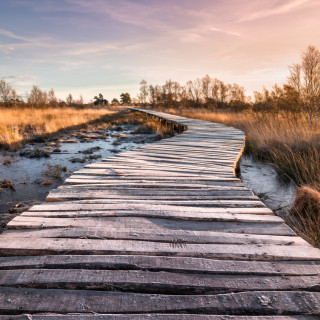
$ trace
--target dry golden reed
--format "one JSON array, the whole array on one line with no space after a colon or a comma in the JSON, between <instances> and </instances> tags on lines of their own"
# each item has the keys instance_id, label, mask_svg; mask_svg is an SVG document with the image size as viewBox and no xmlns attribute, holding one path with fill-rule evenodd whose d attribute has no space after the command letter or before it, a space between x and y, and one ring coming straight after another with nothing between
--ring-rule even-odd
<instances>
[{"instance_id":1,"label":"dry golden reed","mask_svg":"<svg viewBox=\"0 0 320 320\"><path fill-rule=\"evenodd\" d=\"M320 188L320 158L319 154L320 148L320 128L311 127L304 118L297 120L290 120L280 115L267 114L259 115L249 112L244 112L240 113L234 112L226 112L210 111L206 109L187 109L183 110L175 109L166 109L167 112L187 117L209 121L223 123L237 128L246 133L246 151L256 157L262 159L267 160L274 164L282 175L292 180L298 185L315 183Z\"/></svg>"},{"instance_id":2,"label":"dry golden reed","mask_svg":"<svg viewBox=\"0 0 320 320\"><path fill-rule=\"evenodd\" d=\"M292 213L295 220L292 224L298 233L302 234L309 242L318 247L320 243L320 193L316 190L312 188L307 186L302 187L298 188L296 197L294 205L292 209Z\"/></svg>"},{"instance_id":3,"label":"dry golden reed","mask_svg":"<svg viewBox=\"0 0 320 320\"><path fill-rule=\"evenodd\" d=\"M16 109L8 109L2 108L0 111L0 145L4 146L19 145L23 140L31 138L36 135L48 134L53 133L59 130L73 126L80 125L99 118L104 115L115 113L118 110L114 108L105 109L87 108L83 109L67 108L59 108L37 109L30 108Z\"/></svg>"}]
</instances>

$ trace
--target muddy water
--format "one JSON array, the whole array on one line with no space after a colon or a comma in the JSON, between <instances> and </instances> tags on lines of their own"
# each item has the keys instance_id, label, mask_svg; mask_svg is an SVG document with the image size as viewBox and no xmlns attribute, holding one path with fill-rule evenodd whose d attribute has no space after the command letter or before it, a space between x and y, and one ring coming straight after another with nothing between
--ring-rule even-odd
<instances>
[{"instance_id":1,"label":"muddy water","mask_svg":"<svg viewBox=\"0 0 320 320\"><path fill-rule=\"evenodd\" d=\"M39 201L44 201L49 191L54 188L62 184L63 182L73 171L78 170L88 163L98 161L101 159L112 156L116 153L123 152L130 150L142 144L156 139L156 134L131 134L137 128L135 126L124 125L116 130L109 129L104 132L104 138L92 139L91 141L82 143L70 136L65 137L59 140L67 140L69 142L59 141L58 145L51 148L49 157L29 158L19 155L20 151L15 153L3 152L0 155L0 180L8 179L13 183L16 190L4 189L0 190L0 212L3 220L9 211L24 211L26 206L31 205ZM56 166L65 167L66 171L61 173L61 178L55 178L45 173L50 166ZM28 145L23 149L29 150L34 149L47 150L47 144L38 144ZM70 162L75 160L74 159L86 162ZM2 164L10 159L10 164ZM75 140L78 142L70 143L70 140ZM51 184L43 185L44 181ZM89 154L86 151L93 148ZM52 152L57 149L59 152ZM11 209L16 206L16 210ZM18 207L20 203L20 210Z\"/></svg>"},{"instance_id":2,"label":"muddy water","mask_svg":"<svg viewBox=\"0 0 320 320\"><path fill-rule=\"evenodd\" d=\"M285 217L292 205L296 194L295 186L291 183L284 183L279 177L273 166L267 163L255 161L253 158L247 155L243 155L240 159L240 177L244 185L253 191L262 201L265 205L274 211L279 215Z\"/></svg>"}]
</instances>

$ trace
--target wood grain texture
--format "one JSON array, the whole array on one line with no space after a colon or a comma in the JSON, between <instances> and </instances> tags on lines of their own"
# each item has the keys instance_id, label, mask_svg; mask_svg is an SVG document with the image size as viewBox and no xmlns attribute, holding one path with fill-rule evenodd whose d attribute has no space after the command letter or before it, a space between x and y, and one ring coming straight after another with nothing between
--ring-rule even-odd
<instances>
[{"instance_id":1,"label":"wood grain texture","mask_svg":"<svg viewBox=\"0 0 320 320\"><path fill-rule=\"evenodd\" d=\"M16 288L4 287L0 289L0 313L35 313L45 312L66 313L170 313L200 313L220 315L239 315L280 315L301 314L320 315L320 307L319 303L320 293L295 291L263 291L210 295L179 295L145 294L119 292L84 290L42 289Z\"/></svg>"},{"instance_id":2,"label":"wood grain texture","mask_svg":"<svg viewBox=\"0 0 320 320\"><path fill-rule=\"evenodd\" d=\"M185 314L156 314L131 314L127 315L123 314L112 314L108 315L91 314L63 315L59 314L43 315L32 315L28 314L15 316L10 316L0 315L1 319L6 320L75 320L177 320L175 319L184 320L318 320L319 317L310 315L286 316L225 316L217 315Z\"/></svg>"},{"instance_id":3,"label":"wood grain texture","mask_svg":"<svg viewBox=\"0 0 320 320\"><path fill-rule=\"evenodd\" d=\"M52 268L71 269L120 270L138 270L161 271L184 273L241 275L275 275L279 276L292 275L304 276L302 275L316 276L320 276L320 262L310 261L251 261L221 260L186 257L148 256L116 255L108 256L104 255L54 255L52 256L26 256L0 257L0 269L4 270L33 268L34 269L47 269Z\"/></svg>"}]
</instances>

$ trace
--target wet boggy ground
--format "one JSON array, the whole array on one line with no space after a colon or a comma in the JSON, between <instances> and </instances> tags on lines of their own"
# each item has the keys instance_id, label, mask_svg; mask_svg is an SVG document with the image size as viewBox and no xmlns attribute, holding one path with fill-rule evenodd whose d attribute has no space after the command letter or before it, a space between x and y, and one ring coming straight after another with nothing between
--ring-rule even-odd
<instances>
[{"instance_id":1,"label":"wet boggy ground","mask_svg":"<svg viewBox=\"0 0 320 320\"><path fill-rule=\"evenodd\" d=\"M45 200L46 196L50 190L59 186L74 171L82 168L85 164L97 161L101 158L109 157L117 153L126 151L136 147L139 145L159 139L158 135L139 124L120 124L110 125L97 125L62 134L58 136L50 138L45 143L28 143L20 150L15 152L3 151L0 152L0 192L0 222L2 227L17 214L25 210L32 205Z\"/></svg>"}]
</instances>

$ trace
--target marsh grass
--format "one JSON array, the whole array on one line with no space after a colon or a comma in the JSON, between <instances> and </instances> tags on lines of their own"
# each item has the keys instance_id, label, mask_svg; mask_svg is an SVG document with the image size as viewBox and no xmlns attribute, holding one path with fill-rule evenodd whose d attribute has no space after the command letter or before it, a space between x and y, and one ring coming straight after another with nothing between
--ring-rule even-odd
<instances>
[{"instance_id":1,"label":"marsh grass","mask_svg":"<svg viewBox=\"0 0 320 320\"><path fill-rule=\"evenodd\" d=\"M159 139L172 136L172 133L170 127L165 125L158 120L154 120L148 117L144 114L140 112L136 112L128 110L126 110L121 117L117 120L112 122L112 124L118 124L122 123L134 125L138 126L134 133L139 134L157 133Z\"/></svg>"},{"instance_id":2,"label":"marsh grass","mask_svg":"<svg viewBox=\"0 0 320 320\"><path fill-rule=\"evenodd\" d=\"M16 191L14 184L9 180L7 179L3 180L1 180L0 183L0 192L3 189L10 189L12 191Z\"/></svg>"},{"instance_id":3,"label":"marsh grass","mask_svg":"<svg viewBox=\"0 0 320 320\"><path fill-rule=\"evenodd\" d=\"M190 109L182 110L166 109L167 112L192 118L221 123L235 127L246 133L246 140L245 153L249 154L259 160L265 160L272 163L281 175L283 179L289 179L299 186L306 184L311 185L320 191L320 128L316 128L309 126L306 120L302 117L299 121L293 120L289 120L283 116L270 114L255 114L248 112L237 113L235 112L216 112L205 109Z\"/></svg>"},{"instance_id":4,"label":"marsh grass","mask_svg":"<svg viewBox=\"0 0 320 320\"><path fill-rule=\"evenodd\" d=\"M31 108L15 109L0 109L0 147L8 149L19 149L25 140L32 139L47 134L51 134L65 128L76 126L98 119L102 116L114 114L115 112L119 111L119 108L88 108L84 109L66 108L58 108L36 109Z\"/></svg>"},{"instance_id":5,"label":"marsh grass","mask_svg":"<svg viewBox=\"0 0 320 320\"><path fill-rule=\"evenodd\" d=\"M64 166L58 165L54 165L48 164L48 168L47 170L43 172L43 174L49 177L60 180L61 178L62 180L62 174L66 172L67 170L68 169Z\"/></svg>"},{"instance_id":6,"label":"marsh grass","mask_svg":"<svg viewBox=\"0 0 320 320\"><path fill-rule=\"evenodd\" d=\"M320 246L320 193L312 187L304 186L299 188L298 188L296 197L294 205L292 209L291 222L291 226L308 241L312 244L316 246Z\"/></svg>"}]
</instances>

